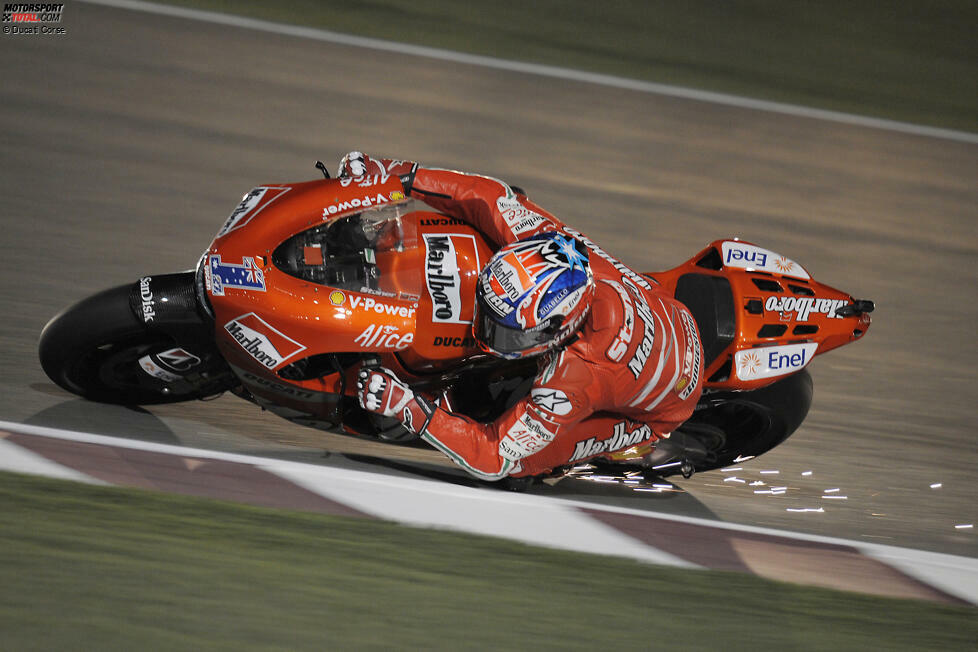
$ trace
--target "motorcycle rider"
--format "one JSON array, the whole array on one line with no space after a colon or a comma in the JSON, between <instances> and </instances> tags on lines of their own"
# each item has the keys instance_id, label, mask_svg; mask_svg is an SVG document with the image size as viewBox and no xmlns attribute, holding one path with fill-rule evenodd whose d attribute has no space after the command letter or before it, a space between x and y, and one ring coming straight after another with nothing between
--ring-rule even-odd
<instances>
[{"instance_id":1,"label":"motorcycle rider","mask_svg":"<svg viewBox=\"0 0 978 652\"><path fill-rule=\"evenodd\" d=\"M477 478L488 480L539 475L564 465L641 446L666 437L691 415L702 391L702 349L695 321L685 306L657 287L656 282L631 270L579 232L567 226L506 183L490 177L420 166L416 163L390 159L373 159L357 151L348 153L340 163L339 176L398 175L404 184L405 193L480 230L499 249L482 271L478 280L473 334L483 351L509 359L538 357L538 370L529 393L492 423L481 423L454 413L416 393L386 368L364 368L358 378L358 396L363 409L402 420L403 425Z\"/></svg>"}]
</instances>

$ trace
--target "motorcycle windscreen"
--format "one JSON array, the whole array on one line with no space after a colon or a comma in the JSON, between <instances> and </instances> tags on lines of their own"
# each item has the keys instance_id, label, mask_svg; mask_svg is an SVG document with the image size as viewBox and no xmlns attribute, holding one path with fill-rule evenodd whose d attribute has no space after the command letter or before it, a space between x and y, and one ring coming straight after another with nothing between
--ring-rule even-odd
<instances>
[{"instance_id":1,"label":"motorcycle windscreen","mask_svg":"<svg viewBox=\"0 0 978 652\"><path fill-rule=\"evenodd\" d=\"M417 295L420 290L420 276L401 273L384 278L384 272L404 249L416 247L416 237L406 237L401 222L402 206L396 205L380 210L366 211L334 220L296 234L277 247L272 256L273 262L278 269L289 275L309 282L345 290L369 292L405 292Z\"/></svg>"}]
</instances>

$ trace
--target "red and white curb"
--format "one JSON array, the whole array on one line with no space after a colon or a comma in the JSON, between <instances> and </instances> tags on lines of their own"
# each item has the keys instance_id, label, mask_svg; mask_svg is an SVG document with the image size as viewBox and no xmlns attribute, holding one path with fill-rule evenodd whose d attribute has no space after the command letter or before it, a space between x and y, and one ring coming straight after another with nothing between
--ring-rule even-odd
<instances>
[{"instance_id":1,"label":"red and white curb","mask_svg":"<svg viewBox=\"0 0 978 652\"><path fill-rule=\"evenodd\" d=\"M773 579L897 597L916 598L956 604L978 604L978 559L620 508L568 500L460 486L449 483L115 438L0 421L0 469L92 483L134 487L216 498L264 506L388 520L421 527L433 527L508 538L532 544L583 552L621 556L658 564L690 568L742 571Z\"/></svg>"}]
</instances>

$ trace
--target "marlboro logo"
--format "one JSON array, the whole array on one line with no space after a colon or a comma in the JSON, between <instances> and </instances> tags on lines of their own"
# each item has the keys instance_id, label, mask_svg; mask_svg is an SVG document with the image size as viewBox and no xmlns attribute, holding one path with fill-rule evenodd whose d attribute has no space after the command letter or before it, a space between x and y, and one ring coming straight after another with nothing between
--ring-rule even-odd
<instances>
[{"instance_id":1,"label":"marlboro logo","mask_svg":"<svg viewBox=\"0 0 978 652\"><path fill-rule=\"evenodd\" d=\"M245 351L263 365L270 369L274 369L288 359L307 348L273 328L254 313L248 313L232 320L225 325L225 329Z\"/></svg>"},{"instance_id":2,"label":"marlboro logo","mask_svg":"<svg viewBox=\"0 0 978 652\"><path fill-rule=\"evenodd\" d=\"M425 271L428 294L432 302L432 322L468 324L472 323L474 307L470 302L463 306L459 257L467 258L474 263L476 269L481 269L476 242L474 236L458 234L423 234L426 250L426 264Z\"/></svg>"}]
</instances>

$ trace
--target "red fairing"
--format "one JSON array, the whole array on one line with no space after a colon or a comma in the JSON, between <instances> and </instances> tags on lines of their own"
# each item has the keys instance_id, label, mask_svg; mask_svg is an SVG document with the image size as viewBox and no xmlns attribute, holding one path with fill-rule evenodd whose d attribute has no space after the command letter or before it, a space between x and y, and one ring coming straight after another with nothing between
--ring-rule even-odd
<instances>
[{"instance_id":1,"label":"red fairing","mask_svg":"<svg viewBox=\"0 0 978 652\"><path fill-rule=\"evenodd\" d=\"M411 194L436 208L468 222L501 245L538 233L558 230L580 239L591 251L590 261L597 288L594 304L578 339L564 350L541 361L531 392L494 423L483 424L438 408L421 436L473 475L491 480L509 476L538 475L555 467L630 448L663 437L690 417L702 390L702 350L695 322L685 307L644 277L610 257L589 239L566 226L497 179L449 171L418 168Z\"/></svg>"}]
</instances>

